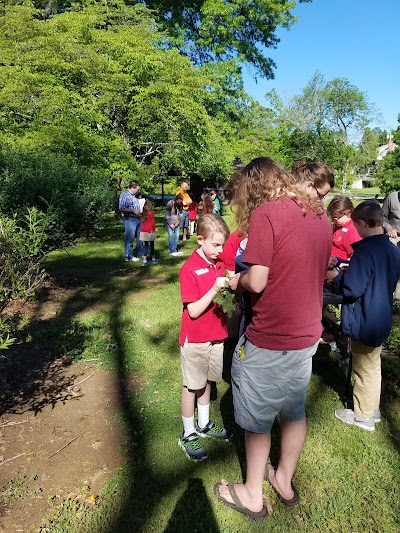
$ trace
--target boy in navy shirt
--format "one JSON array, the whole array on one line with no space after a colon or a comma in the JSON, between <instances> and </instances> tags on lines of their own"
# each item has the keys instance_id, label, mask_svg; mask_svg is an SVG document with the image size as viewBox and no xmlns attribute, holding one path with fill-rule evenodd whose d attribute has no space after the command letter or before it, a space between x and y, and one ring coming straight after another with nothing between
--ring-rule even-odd
<instances>
[{"instance_id":1,"label":"boy in navy shirt","mask_svg":"<svg viewBox=\"0 0 400 533\"><path fill-rule=\"evenodd\" d=\"M348 268L343 274L342 287L344 296L341 321L342 333L350 337L353 371L355 378L353 390L354 411L349 409L340 409L335 411L335 416L342 421L369 431L374 431L376 422L380 422L380 412L379 408L381 388L381 358L382 344L389 337L392 321L393 293L400 276L400 250L390 242L389 237L383 233L383 211L375 201L367 200L358 205L351 214L354 225L362 239L352 245L354 252Z\"/></svg>"}]
</instances>

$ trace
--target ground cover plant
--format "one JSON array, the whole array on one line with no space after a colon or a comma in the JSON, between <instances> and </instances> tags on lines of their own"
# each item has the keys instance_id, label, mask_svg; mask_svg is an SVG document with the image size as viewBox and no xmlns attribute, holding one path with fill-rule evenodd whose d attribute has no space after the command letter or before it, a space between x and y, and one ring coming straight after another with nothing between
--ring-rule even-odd
<instances>
[{"instance_id":1,"label":"ground cover plant","mask_svg":"<svg viewBox=\"0 0 400 533\"><path fill-rule=\"evenodd\" d=\"M168 254L166 232L162 224L162 210L157 215L159 237L155 245L161 262L146 269L137 264L123 262L122 229L120 222L111 222L98 238L83 242L68 250L51 254L46 264L52 280L74 288L74 295L53 321L48 321L34 332L32 342L55 347L73 360L96 360L116 375L120 423L127 435L126 462L93 497L93 506L82 500L52 498L42 526L53 533L104 532L188 532L288 531L365 532L398 532L400 525L398 498L400 488L399 385L395 378L400 366L398 357L391 354L384 357L383 421L373 434L342 424L334 418L334 409L340 407L345 387L345 369L339 367L335 358L323 346L314 360L314 370L307 401L309 435L294 479L303 503L292 509L283 506L266 482L264 494L271 516L266 523L254 523L217 502L213 494L213 485L223 477L231 481L241 481L245 473L243 433L234 424L229 379L219 384L212 403L212 414L216 420L236 430L232 444L204 442L210 459L199 465L189 462L177 444L181 428L179 399L181 384L179 351L177 342L181 309L177 271L185 258L170 258ZM272 464L278 459L279 423L273 427ZM183 247L186 257L196 246L192 238ZM133 392L130 386L132 379L141 384ZM68 461L68 448L59 460Z\"/></svg>"}]
</instances>

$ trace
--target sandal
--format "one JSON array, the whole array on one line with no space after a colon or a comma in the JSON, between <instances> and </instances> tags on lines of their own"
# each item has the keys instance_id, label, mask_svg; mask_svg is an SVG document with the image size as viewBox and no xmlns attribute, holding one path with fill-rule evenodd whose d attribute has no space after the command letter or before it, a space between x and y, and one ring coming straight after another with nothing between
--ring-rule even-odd
<instances>
[{"instance_id":1,"label":"sandal","mask_svg":"<svg viewBox=\"0 0 400 533\"><path fill-rule=\"evenodd\" d=\"M236 493L233 483L228 483L227 487L234 503L229 502L220 495L219 489L222 484L223 483L219 482L214 485L213 490L214 494L220 502L229 507L254 520L262 520L268 518L268 511L264 505L260 512L256 512L252 511L244 506L239 498Z\"/></svg>"},{"instance_id":2,"label":"sandal","mask_svg":"<svg viewBox=\"0 0 400 533\"><path fill-rule=\"evenodd\" d=\"M298 504L300 500L298 492L293 483L291 483L291 485L294 495L291 499L285 499L279 492L273 484L270 479L269 476L270 471L274 471L275 473L275 468L269 463L266 468L265 476L264 476L267 481L268 481L272 488L274 490L281 502L287 506L294 506Z\"/></svg>"}]
</instances>

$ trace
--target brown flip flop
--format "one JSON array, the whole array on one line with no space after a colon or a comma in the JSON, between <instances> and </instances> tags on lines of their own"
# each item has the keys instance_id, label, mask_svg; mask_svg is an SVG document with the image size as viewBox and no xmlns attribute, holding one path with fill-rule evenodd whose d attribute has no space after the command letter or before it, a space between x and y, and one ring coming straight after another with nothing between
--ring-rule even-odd
<instances>
[{"instance_id":1,"label":"brown flip flop","mask_svg":"<svg viewBox=\"0 0 400 533\"><path fill-rule=\"evenodd\" d=\"M294 506L300 503L300 498L296 488L293 483L291 483L292 489L294 493L294 496L290 499L286 499L283 497L272 483L269 477L269 473L271 470L275 471L275 468L269 463L266 468L265 477L264 475L265 478L269 483L274 491L277 495L281 502L287 506Z\"/></svg>"},{"instance_id":2,"label":"brown flip flop","mask_svg":"<svg viewBox=\"0 0 400 533\"><path fill-rule=\"evenodd\" d=\"M219 489L222 484L223 483L219 482L214 485L213 490L214 494L220 502L229 507L254 520L262 520L268 518L268 511L264 505L260 512L256 512L252 511L244 506L239 498L236 493L233 483L228 483L227 487L234 503L229 502L220 495Z\"/></svg>"}]
</instances>

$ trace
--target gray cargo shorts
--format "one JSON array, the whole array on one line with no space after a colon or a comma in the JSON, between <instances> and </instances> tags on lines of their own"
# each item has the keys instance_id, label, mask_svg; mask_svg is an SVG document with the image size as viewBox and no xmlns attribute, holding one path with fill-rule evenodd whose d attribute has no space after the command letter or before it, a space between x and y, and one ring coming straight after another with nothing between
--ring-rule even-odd
<instances>
[{"instance_id":1,"label":"gray cargo shorts","mask_svg":"<svg viewBox=\"0 0 400 533\"><path fill-rule=\"evenodd\" d=\"M270 433L275 418L278 414L287 421L298 421L305 418L305 407L306 395L312 369L312 358L318 348L318 342L307 348L299 350L277 351L260 348L254 345L243 335L240 339L233 355L232 368L232 382L234 409L236 423L245 430L256 433Z\"/></svg>"}]
</instances>

